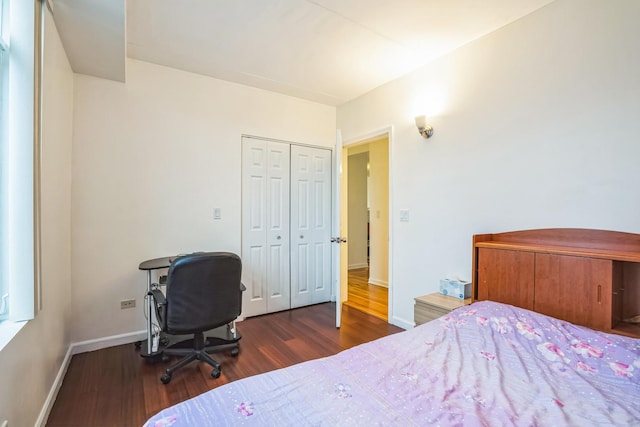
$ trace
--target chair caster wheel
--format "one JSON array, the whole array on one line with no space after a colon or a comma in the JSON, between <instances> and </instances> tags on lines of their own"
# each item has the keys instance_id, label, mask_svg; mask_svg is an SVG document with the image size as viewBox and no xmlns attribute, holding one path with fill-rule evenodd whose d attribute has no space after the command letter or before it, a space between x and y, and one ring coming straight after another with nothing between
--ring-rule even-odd
<instances>
[{"instance_id":1,"label":"chair caster wheel","mask_svg":"<svg viewBox=\"0 0 640 427\"><path fill-rule=\"evenodd\" d=\"M239 354L239 349L240 348L236 347L232 349L230 354L235 357L236 356Z\"/></svg>"},{"instance_id":2,"label":"chair caster wheel","mask_svg":"<svg viewBox=\"0 0 640 427\"><path fill-rule=\"evenodd\" d=\"M136 341L135 343L135 347L138 351L140 349L142 344L141 341Z\"/></svg>"},{"instance_id":3,"label":"chair caster wheel","mask_svg":"<svg viewBox=\"0 0 640 427\"><path fill-rule=\"evenodd\" d=\"M160 379L163 384L167 384L169 383L171 379L171 375L166 373L162 375Z\"/></svg>"},{"instance_id":4,"label":"chair caster wheel","mask_svg":"<svg viewBox=\"0 0 640 427\"><path fill-rule=\"evenodd\" d=\"M211 372L211 376L216 379L220 377L221 373L222 372L218 369L213 369Z\"/></svg>"}]
</instances>

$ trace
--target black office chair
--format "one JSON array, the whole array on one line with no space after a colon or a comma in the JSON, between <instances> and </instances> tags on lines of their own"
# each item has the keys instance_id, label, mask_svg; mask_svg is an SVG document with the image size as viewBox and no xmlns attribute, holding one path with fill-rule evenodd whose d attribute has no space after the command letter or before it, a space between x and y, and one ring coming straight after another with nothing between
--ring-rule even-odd
<instances>
[{"instance_id":1,"label":"black office chair","mask_svg":"<svg viewBox=\"0 0 640 427\"><path fill-rule=\"evenodd\" d=\"M158 289L153 291L158 321L167 341L176 342L163 349L163 354L185 356L166 370L160 379L165 385L169 382L174 371L195 360L206 362L214 368L210 375L217 379L220 375L220 365L208 353L232 348L232 355L238 355L240 337L235 328L235 321L242 311L242 292L246 289L241 282L241 260L236 254L224 252L209 252L192 254L176 258L169 268L166 285L166 296ZM205 338L205 332L216 329L217 337ZM193 339L179 341L182 335L193 334Z\"/></svg>"}]
</instances>

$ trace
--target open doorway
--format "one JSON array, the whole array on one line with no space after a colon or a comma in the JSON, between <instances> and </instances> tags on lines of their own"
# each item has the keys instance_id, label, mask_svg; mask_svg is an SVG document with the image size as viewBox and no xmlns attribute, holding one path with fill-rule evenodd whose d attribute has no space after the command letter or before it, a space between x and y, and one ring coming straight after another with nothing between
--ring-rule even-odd
<instances>
[{"instance_id":1,"label":"open doorway","mask_svg":"<svg viewBox=\"0 0 640 427\"><path fill-rule=\"evenodd\" d=\"M378 137L344 147L347 162L346 191L346 203L348 276L347 297L344 304L368 313L388 321L389 281L389 160L389 142L387 134Z\"/></svg>"}]
</instances>

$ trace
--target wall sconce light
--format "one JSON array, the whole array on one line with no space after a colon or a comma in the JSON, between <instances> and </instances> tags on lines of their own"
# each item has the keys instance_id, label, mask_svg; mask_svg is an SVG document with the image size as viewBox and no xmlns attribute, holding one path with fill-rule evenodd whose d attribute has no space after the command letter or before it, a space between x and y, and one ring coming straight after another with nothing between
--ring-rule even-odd
<instances>
[{"instance_id":1,"label":"wall sconce light","mask_svg":"<svg viewBox=\"0 0 640 427\"><path fill-rule=\"evenodd\" d=\"M433 127L429 125L427 125L426 120L426 116L422 115L423 116L416 116L415 119L415 123L417 127L420 134L425 138L430 138L433 134Z\"/></svg>"}]
</instances>

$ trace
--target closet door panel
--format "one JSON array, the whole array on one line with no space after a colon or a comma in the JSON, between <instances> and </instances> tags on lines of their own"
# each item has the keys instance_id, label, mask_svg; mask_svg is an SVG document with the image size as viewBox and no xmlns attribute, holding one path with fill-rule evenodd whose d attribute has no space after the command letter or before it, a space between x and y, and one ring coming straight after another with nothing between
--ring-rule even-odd
<instances>
[{"instance_id":1,"label":"closet door panel","mask_svg":"<svg viewBox=\"0 0 640 427\"><path fill-rule=\"evenodd\" d=\"M308 281L309 263L309 245L304 243L298 244L296 249L297 253L292 257L295 259L295 266L292 283L295 287L295 296L298 301L297 304L304 305L305 300L308 299L309 291ZM297 306L297 305L291 304Z\"/></svg>"},{"instance_id":2,"label":"closet door panel","mask_svg":"<svg viewBox=\"0 0 640 427\"><path fill-rule=\"evenodd\" d=\"M290 148L288 144L270 141L266 143L268 148L268 158L267 171L269 182L266 204L268 207L267 224L268 222L267 241L269 248L267 266L268 275L267 286L268 293L267 312L271 312L285 310L290 308L290 288L289 267L290 236L289 223Z\"/></svg>"},{"instance_id":3,"label":"closet door panel","mask_svg":"<svg viewBox=\"0 0 640 427\"><path fill-rule=\"evenodd\" d=\"M242 174L242 201L243 205L242 234L243 282L247 288L243 295L243 316L251 316L290 308L289 251L289 186L290 150L288 144L243 137Z\"/></svg>"},{"instance_id":4,"label":"closet door panel","mask_svg":"<svg viewBox=\"0 0 640 427\"><path fill-rule=\"evenodd\" d=\"M267 220L266 205L267 177L266 173L267 157L266 145L259 141L250 140L243 141L242 164L242 200L243 206L242 231L243 241L242 250L243 272L243 282L247 289L243 294L243 316L250 316L266 312L266 263L267 257L266 252Z\"/></svg>"},{"instance_id":5,"label":"closet door panel","mask_svg":"<svg viewBox=\"0 0 640 427\"><path fill-rule=\"evenodd\" d=\"M291 149L291 213L291 242L292 246L291 269L291 306L296 307L330 300L331 284L330 273L331 269L330 246L331 222L331 154L330 150L293 145Z\"/></svg>"},{"instance_id":6,"label":"closet door panel","mask_svg":"<svg viewBox=\"0 0 640 427\"><path fill-rule=\"evenodd\" d=\"M330 242L331 234L331 153L327 150L318 150L314 161L316 178L314 182L314 213L313 218L314 222L313 229L314 261L315 265L314 272L312 299L312 304L329 301L331 296L331 244Z\"/></svg>"}]
</instances>

